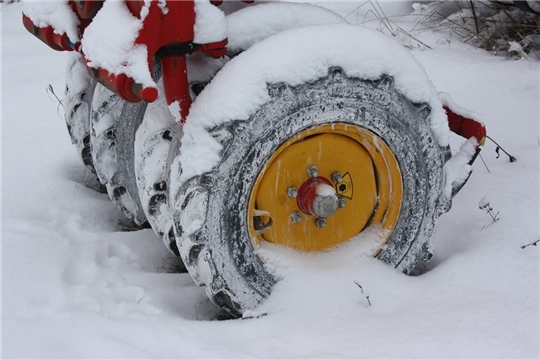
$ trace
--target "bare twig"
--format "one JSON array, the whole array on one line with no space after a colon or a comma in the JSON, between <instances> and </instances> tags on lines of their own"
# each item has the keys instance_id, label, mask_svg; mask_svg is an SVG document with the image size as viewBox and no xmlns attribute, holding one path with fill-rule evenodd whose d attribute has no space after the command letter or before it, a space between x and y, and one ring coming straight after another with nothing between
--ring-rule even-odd
<instances>
[{"instance_id":1,"label":"bare twig","mask_svg":"<svg viewBox=\"0 0 540 360\"><path fill-rule=\"evenodd\" d=\"M521 246L521 249L525 249L527 247L533 246L537 246L537 245L540 241L540 239L536 241L526 245Z\"/></svg>"},{"instance_id":2,"label":"bare twig","mask_svg":"<svg viewBox=\"0 0 540 360\"><path fill-rule=\"evenodd\" d=\"M363 6L367 4L367 2L363 2L365 3L362 3L350 12L345 16L344 17L345 19L355 12L357 12L357 16L358 14L358 10Z\"/></svg>"},{"instance_id":3,"label":"bare twig","mask_svg":"<svg viewBox=\"0 0 540 360\"><path fill-rule=\"evenodd\" d=\"M57 108L57 112L60 117L62 117L60 113L60 107L61 105L63 109L64 108L64 104L63 103L55 93L55 92L51 84L50 83L46 89L46 91L50 99L54 101L50 96L52 94L56 99L58 103Z\"/></svg>"},{"instance_id":4,"label":"bare twig","mask_svg":"<svg viewBox=\"0 0 540 360\"><path fill-rule=\"evenodd\" d=\"M490 137L486 135L486 138L493 142L497 147L495 151L496 151L497 155L498 155L497 158L498 159L500 155L499 154L499 150L502 150L509 158L510 162L514 162L518 160L513 156L511 155L505 150L496 142Z\"/></svg>"},{"instance_id":5,"label":"bare twig","mask_svg":"<svg viewBox=\"0 0 540 360\"><path fill-rule=\"evenodd\" d=\"M450 30L450 35L456 34L465 42L470 42L473 46L483 48L496 54L501 53L512 58L540 58L540 44L537 39L540 35L540 18L538 14L525 11L515 8L509 8L504 5L494 2L481 1L451 2L440 0L431 2L425 6L426 12L418 24L428 29L435 25L441 29L445 28Z\"/></svg>"},{"instance_id":6,"label":"bare twig","mask_svg":"<svg viewBox=\"0 0 540 360\"><path fill-rule=\"evenodd\" d=\"M477 34L479 34L480 33L478 24L478 20L477 18L475 9L473 1L469 1L473 16L475 24Z\"/></svg>"},{"instance_id":7,"label":"bare twig","mask_svg":"<svg viewBox=\"0 0 540 360\"><path fill-rule=\"evenodd\" d=\"M59 104L59 106L64 106L63 103L55 93L55 92L51 84L49 84L46 90L49 95L51 94L55 97ZM50 99L50 96L49 97Z\"/></svg>"},{"instance_id":8,"label":"bare twig","mask_svg":"<svg viewBox=\"0 0 540 360\"><path fill-rule=\"evenodd\" d=\"M356 281L353 282L360 288L362 295L364 295L364 297L365 297L367 301L369 306L371 306L371 302L370 301L369 296L364 290L360 284Z\"/></svg>"},{"instance_id":9,"label":"bare twig","mask_svg":"<svg viewBox=\"0 0 540 360\"><path fill-rule=\"evenodd\" d=\"M486 211L491 217L493 221L489 224L482 227L482 230L490 226L494 223L499 220L498 216L499 212L495 213L489 202L485 196L480 202L479 204L479 208Z\"/></svg>"},{"instance_id":10,"label":"bare twig","mask_svg":"<svg viewBox=\"0 0 540 360\"><path fill-rule=\"evenodd\" d=\"M249 314L246 316L244 316L240 319L244 320L253 319L257 319L261 317L267 316L267 314L265 311L264 313L258 314Z\"/></svg>"},{"instance_id":11,"label":"bare twig","mask_svg":"<svg viewBox=\"0 0 540 360\"><path fill-rule=\"evenodd\" d=\"M486 168L488 172L489 174L490 172L490 171L488 167L481 154L479 154L479 156L481 160Z\"/></svg>"}]
</instances>

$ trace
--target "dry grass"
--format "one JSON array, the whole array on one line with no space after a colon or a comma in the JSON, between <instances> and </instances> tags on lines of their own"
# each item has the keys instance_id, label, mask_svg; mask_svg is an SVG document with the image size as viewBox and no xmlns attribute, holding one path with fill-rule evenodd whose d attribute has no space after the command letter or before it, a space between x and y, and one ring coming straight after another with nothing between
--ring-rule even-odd
<instances>
[{"instance_id":1,"label":"dry grass","mask_svg":"<svg viewBox=\"0 0 540 360\"><path fill-rule=\"evenodd\" d=\"M503 55L518 58L525 58L532 57L540 60L540 15L534 13L523 11L517 8L488 1L444 1L438 0L423 6L423 17L419 23L424 27L436 27L449 30L453 34L459 36L463 41L493 52L497 55Z\"/></svg>"},{"instance_id":2,"label":"dry grass","mask_svg":"<svg viewBox=\"0 0 540 360\"><path fill-rule=\"evenodd\" d=\"M415 11L410 15L413 19L414 26L408 31L399 26L393 19L385 14L378 1L374 0L366 0L358 5L346 18L354 23L365 25L374 21L378 21L378 29L382 32L400 39L404 46L411 48L416 47L431 48L411 34L419 30L429 30L446 31L450 39L457 37L462 41L490 51L497 55L502 55L515 58L526 58L530 57L540 59L540 14L523 11L515 7L504 5L491 1L484 0L468 1L460 1L436 0L414 5ZM358 16L362 12L365 16Z\"/></svg>"}]
</instances>

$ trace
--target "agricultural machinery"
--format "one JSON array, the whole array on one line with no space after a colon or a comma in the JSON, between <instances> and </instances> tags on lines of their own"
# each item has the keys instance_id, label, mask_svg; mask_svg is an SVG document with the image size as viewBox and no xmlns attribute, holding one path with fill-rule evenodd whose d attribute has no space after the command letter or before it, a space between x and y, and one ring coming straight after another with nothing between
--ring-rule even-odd
<instances>
[{"instance_id":1,"label":"agricultural machinery","mask_svg":"<svg viewBox=\"0 0 540 360\"><path fill-rule=\"evenodd\" d=\"M114 204L140 227L150 225L172 253L179 257L196 283L205 287L209 299L236 317L259 305L270 295L278 278L259 249L269 242L301 252L330 251L350 241L366 247L371 255L406 274L433 256L433 233L437 218L450 209L452 198L467 180L485 134L484 126L453 104L448 95L438 95L418 61L395 40L376 31L353 25L329 10L309 4L220 2L203 0L167 1L75 1L27 3L22 14L25 28L55 50L71 52L64 100L66 121L70 136L85 166L100 180ZM469 147L453 157L447 141L451 130L468 139Z\"/></svg>"}]
</instances>

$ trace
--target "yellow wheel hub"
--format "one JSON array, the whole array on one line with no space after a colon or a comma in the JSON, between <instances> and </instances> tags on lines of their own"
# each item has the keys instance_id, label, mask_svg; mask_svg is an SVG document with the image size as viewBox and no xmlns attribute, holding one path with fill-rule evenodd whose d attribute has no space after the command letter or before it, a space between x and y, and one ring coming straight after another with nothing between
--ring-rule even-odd
<instances>
[{"instance_id":1,"label":"yellow wheel hub","mask_svg":"<svg viewBox=\"0 0 540 360\"><path fill-rule=\"evenodd\" d=\"M395 226L400 212L403 191L401 175L398 163L388 145L374 133L363 128L347 124L335 123L316 126L298 134L281 145L260 172L256 180L249 199L248 220L251 237L256 245L262 240L287 246L302 251L319 251L342 243L361 232L367 226L380 225L389 235ZM306 200L305 192L298 193L303 184L310 185L312 177L323 178L329 184L317 192L340 203L323 216L319 216L320 212L313 214L299 206L300 200Z\"/></svg>"}]
</instances>

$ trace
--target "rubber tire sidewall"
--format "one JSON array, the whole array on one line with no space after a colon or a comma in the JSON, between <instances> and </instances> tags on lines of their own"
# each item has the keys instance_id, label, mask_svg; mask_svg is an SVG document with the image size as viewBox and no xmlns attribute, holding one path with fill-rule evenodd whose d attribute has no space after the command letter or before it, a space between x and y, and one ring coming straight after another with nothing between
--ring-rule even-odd
<instances>
[{"instance_id":1,"label":"rubber tire sidewall","mask_svg":"<svg viewBox=\"0 0 540 360\"><path fill-rule=\"evenodd\" d=\"M220 164L213 171L184 185L184 192L189 193L189 187L207 189L207 209L204 224L200 230L189 236L192 247L198 253L205 247L205 256L193 256L191 251L181 251L190 272L197 272L202 257L212 273L200 282L207 284L207 294L213 301L233 314L240 315L244 310L253 308L269 295L276 280L266 269L262 260L257 256L248 231L248 203L253 186L260 171L280 145L303 130L316 126L335 122L360 126L373 132L386 142L396 157L402 171L403 183L403 201L397 224L386 245L381 249L378 258L406 273L411 271L418 262L429 258L431 254L430 242L437 217L448 207L448 200L442 196L443 182L443 166L449 156L449 149L438 146L429 126L430 108L425 104L413 104L393 89L393 78L384 76L378 81L367 81L346 77L340 69L330 69L328 77L293 88L283 84L269 86L270 100L245 122L236 121L209 131L213 136L220 139L223 147Z\"/></svg>"},{"instance_id":2,"label":"rubber tire sidewall","mask_svg":"<svg viewBox=\"0 0 540 360\"><path fill-rule=\"evenodd\" d=\"M90 142L91 115L92 99L94 91L97 82L87 74L85 65L78 54L71 56L68 62L68 68L66 78L66 86L64 98L65 110L65 119L71 141L75 145L78 154L84 165L95 175L95 170L91 155ZM80 80L81 75L84 79ZM81 87L82 82L85 86Z\"/></svg>"},{"instance_id":3,"label":"rubber tire sidewall","mask_svg":"<svg viewBox=\"0 0 540 360\"><path fill-rule=\"evenodd\" d=\"M138 225L143 226L147 221L140 202L136 180L134 147L136 132L143 119L147 105L145 102L131 103L124 101L115 94L98 83L93 94L91 121L92 121L91 138L92 157L97 174L102 184L106 185L109 196L113 202L124 214ZM99 123L107 116L111 116L113 120L107 119L107 127ZM100 132L96 132L96 128L100 128Z\"/></svg>"}]
</instances>

